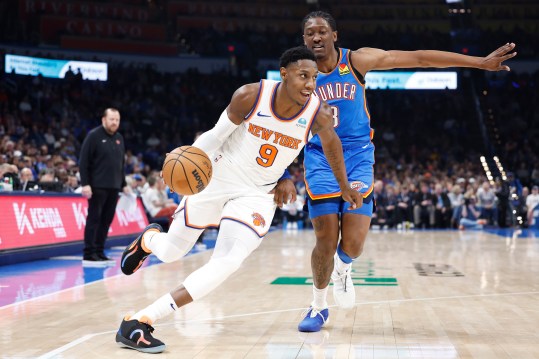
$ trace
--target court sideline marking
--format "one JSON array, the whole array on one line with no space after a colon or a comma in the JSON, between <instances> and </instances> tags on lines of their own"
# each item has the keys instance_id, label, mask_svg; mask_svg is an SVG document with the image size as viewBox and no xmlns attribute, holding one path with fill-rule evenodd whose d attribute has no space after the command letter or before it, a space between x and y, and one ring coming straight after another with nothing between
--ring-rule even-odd
<instances>
[{"instance_id":1,"label":"court sideline marking","mask_svg":"<svg viewBox=\"0 0 539 359\"><path fill-rule=\"evenodd\" d=\"M532 295L539 294L539 291L532 291L528 292L502 293L479 294L439 297L417 298L402 299L356 303L357 306L383 304L404 303L411 302L426 301L447 300L458 299L499 297L504 296L509 296ZM164 327L174 325L178 323L190 323L221 320L268 314L272 314L299 311L305 311L304 307L300 308L286 309L278 310L257 312L232 315L199 319L174 321L167 323L154 325L154 327ZM47 359L52 358L65 351L96 336L116 333L118 330L112 330L85 335L68 343L63 346L46 353L38 357L38 359ZM330 308L338 306L335 305L331 305Z\"/></svg>"}]
</instances>

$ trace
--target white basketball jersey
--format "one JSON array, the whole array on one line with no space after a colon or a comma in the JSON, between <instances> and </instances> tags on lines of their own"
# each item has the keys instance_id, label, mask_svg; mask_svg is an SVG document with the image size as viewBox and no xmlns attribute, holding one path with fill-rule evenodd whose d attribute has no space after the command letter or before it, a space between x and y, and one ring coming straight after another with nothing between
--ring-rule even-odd
<instances>
[{"instance_id":1,"label":"white basketball jersey","mask_svg":"<svg viewBox=\"0 0 539 359\"><path fill-rule=\"evenodd\" d=\"M273 184L281 177L284 171L299 154L307 141L311 126L320 106L320 101L316 96L312 96L300 111L294 116L290 118L281 118L275 113L273 106L278 86L282 86L281 82L268 80L261 80L259 93L255 104L251 112L242 123L225 142L222 147L222 155L234 164L257 186Z\"/></svg>"}]
</instances>

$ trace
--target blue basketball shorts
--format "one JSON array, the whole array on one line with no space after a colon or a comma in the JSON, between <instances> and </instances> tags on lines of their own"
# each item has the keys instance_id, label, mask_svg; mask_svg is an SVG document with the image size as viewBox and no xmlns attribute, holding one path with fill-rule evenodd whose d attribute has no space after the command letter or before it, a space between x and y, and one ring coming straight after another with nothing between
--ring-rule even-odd
<instances>
[{"instance_id":1,"label":"blue basketball shorts","mask_svg":"<svg viewBox=\"0 0 539 359\"><path fill-rule=\"evenodd\" d=\"M373 212L373 206L372 195L374 180L373 168L374 164L374 145L370 142L363 146L357 145L343 146L343 153L349 182L351 186L363 195L364 199L363 206L354 210L347 210L350 204L343 201L341 195L341 191L329 164L321 148L317 145L309 144L305 147L305 158L304 162L306 187L308 196L308 208L311 219L323 215L337 213L353 213L365 215L371 217Z\"/></svg>"}]
</instances>

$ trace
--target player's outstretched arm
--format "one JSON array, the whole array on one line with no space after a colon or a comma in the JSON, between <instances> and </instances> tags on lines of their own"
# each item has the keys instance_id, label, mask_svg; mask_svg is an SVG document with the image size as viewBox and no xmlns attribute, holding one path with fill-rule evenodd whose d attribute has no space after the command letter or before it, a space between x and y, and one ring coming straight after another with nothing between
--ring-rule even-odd
<instances>
[{"instance_id":1,"label":"player's outstretched arm","mask_svg":"<svg viewBox=\"0 0 539 359\"><path fill-rule=\"evenodd\" d=\"M341 142L333 127L333 119L331 109L326 103L322 103L319 111L312 126L311 131L313 135L317 134L320 138L324 153L331 167L341 190L343 199L351 204L350 209L360 208L362 204L362 196L356 191L351 189L348 181Z\"/></svg>"},{"instance_id":2,"label":"player's outstretched arm","mask_svg":"<svg viewBox=\"0 0 539 359\"><path fill-rule=\"evenodd\" d=\"M224 142L237 128L243 121L253 106L257 95L260 83L254 83L245 85L236 90L232 97L230 104L223 112L214 127L210 130L203 133L193 144L193 146L201 149L205 152L210 155L221 147Z\"/></svg>"},{"instance_id":3,"label":"player's outstretched arm","mask_svg":"<svg viewBox=\"0 0 539 359\"><path fill-rule=\"evenodd\" d=\"M516 45L513 43L507 43L486 56L482 57L470 56L451 52L432 50L403 51L393 50L388 51L372 48L362 48L352 52L352 62L357 69L364 75L369 71L374 70L385 70L399 68L420 68L431 67L435 68L462 67L476 68L491 71L510 71L509 66L505 65L504 61L513 58L517 53L513 51Z\"/></svg>"}]
</instances>

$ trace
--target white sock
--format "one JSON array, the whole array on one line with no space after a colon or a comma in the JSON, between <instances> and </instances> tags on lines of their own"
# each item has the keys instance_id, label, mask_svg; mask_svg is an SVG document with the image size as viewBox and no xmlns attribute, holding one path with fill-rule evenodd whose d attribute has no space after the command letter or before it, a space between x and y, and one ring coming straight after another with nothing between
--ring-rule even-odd
<instances>
[{"instance_id":1,"label":"white sock","mask_svg":"<svg viewBox=\"0 0 539 359\"><path fill-rule=\"evenodd\" d=\"M144 234L142 240L145 247L153 252L152 245L152 239L155 235L160 233L161 232L154 230L152 230L145 233Z\"/></svg>"},{"instance_id":2,"label":"white sock","mask_svg":"<svg viewBox=\"0 0 539 359\"><path fill-rule=\"evenodd\" d=\"M163 296L147 307L138 312L133 315L130 319L134 319L138 320L142 322L148 322L150 325L154 323L158 320L168 315L173 313L178 308L170 293L168 293Z\"/></svg>"},{"instance_id":3,"label":"white sock","mask_svg":"<svg viewBox=\"0 0 539 359\"><path fill-rule=\"evenodd\" d=\"M340 273L342 273L348 269L349 268L350 268L353 262L348 264L342 261L342 260L337 253L334 257L335 266L336 270Z\"/></svg>"},{"instance_id":4,"label":"white sock","mask_svg":"<svg viewBox=\"0 0 539 359\"><path fill-rule=\"evenodd\" d=\"M327 298L327 294L329 286L323 289L317 289L313 283L313 297L314 299L311 305L314 309L321 310L328 308Z\"/></svg>"}]
</instances>

